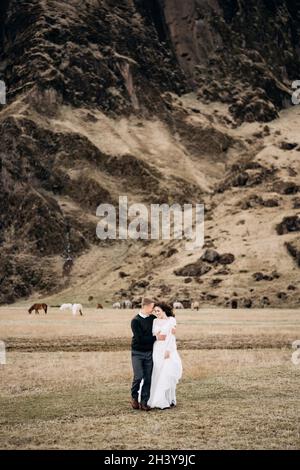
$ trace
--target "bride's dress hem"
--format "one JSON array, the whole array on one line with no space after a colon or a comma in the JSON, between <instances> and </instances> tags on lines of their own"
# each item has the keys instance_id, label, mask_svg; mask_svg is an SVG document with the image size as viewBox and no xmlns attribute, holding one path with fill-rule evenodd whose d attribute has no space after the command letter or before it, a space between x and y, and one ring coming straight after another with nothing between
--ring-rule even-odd
<instances>
[{"instance_id":1,"label":"bride's dress hem","mask_svg":"<svg viewBox=\"0 0 300 470\"><path fill-rule=\"evenodd\" d=\"M176 321L173 317L165 321L155 320L153 324L153 334L155 334L159 331L163 334L167 334L166 340L162 342L157 341L154 345L153 354L153 358L154 364L152 376L150 397L147 404L153 409L169 409L173 403L176 407L176 387L182 375L182 365L180 357L177 351L175 336L171 333L172 328L176 325ZM166 350L170 352L169 358L164 358Z\"/></svg>"}]
</instances>

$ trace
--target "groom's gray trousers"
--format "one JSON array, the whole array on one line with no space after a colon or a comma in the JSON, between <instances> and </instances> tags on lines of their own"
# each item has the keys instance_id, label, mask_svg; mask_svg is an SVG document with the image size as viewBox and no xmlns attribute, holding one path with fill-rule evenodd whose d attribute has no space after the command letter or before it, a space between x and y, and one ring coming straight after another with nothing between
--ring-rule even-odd
<instances>
[{"instance_id":1,"label":"groom's gray trousers","mask_svg":"<svg viewBox=\"0 0 300 470\"><path fill-rule=\"evenodd\" d=\"M148 401L150 396L151 380L152 375L153 365L152 351L148 351L144 352L140 351L136 351L132 350L132 363L134 375L131 392L133 399L138 399L138 394L141 381L144 379L144 381L141 393L141 403L146 405Z\"/></svg>"}]
</instances>

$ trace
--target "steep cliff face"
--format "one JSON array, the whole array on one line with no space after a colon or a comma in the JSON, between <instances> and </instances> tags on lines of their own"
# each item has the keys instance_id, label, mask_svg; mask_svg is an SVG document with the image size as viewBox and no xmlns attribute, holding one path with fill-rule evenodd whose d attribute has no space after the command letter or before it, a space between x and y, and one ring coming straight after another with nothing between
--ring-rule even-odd
<instances>
[{"instance_id":1,"label":"steep cliff face","mask_svg":"<svg viewBox=\"0 0 300 470\"><path fill-rule=\"evenodd\" d=\"M142 116L162 115L166 118L171 115L167 98L163 97L164 92L183 93L187 88L184 75L173 52L164 40L157 18L152 10L140 8L131 1L90 0L48 1L35 0L29 1L10 0L1 3L0 79L6 81L8 106L1 109L1 189L0 200L1 252L0 259L1 289L0 300L9 301L28 295L34 289L51 291L68 280L62 277L63 265L89 248L93 244L97 244L95 209L102 202L116 202L120 191L127 192L128 186L137 198L150 199L145 189L145 181L150 182L157 200L163 200L175 194L183 201L200 193L196 183L189 188L176 189L179 179L168 182L168 194L163 183L164 175L128 151L122 160L118 158L120 152L110 157L80 133L65 134L50 129L51 120L58 116L62 106L100 110L113 117L135 113ZM84 119L91 123L97 122L97 118L87 112ZM123 181L127 179L126 190Z\"/></svg>"},{"instance_id":2,"label":"steep cliff face","mask_svg":"<svg viewBox=\"0 0 300 470\"><path fill-rule=\"evenodd\" d=\"M23 2L11 0L6 6L6 18L3 30L4 41L0 60L5 67L3 71L4 78L9 84L8 98L12 100L22 93L33 88L40 90L52 88L57 92L57 98L76 106L86 105L99 107L107 112L129 112L133 109L151 109L159 103L155 90L181 92L185 87L183 76L174 56L161 40L153 22L149 10L145 11L145 17L141 16L131 1L116 1L72 0L66 3L59 1L35 1Z\"/></svg>"},{"instance_id":3,"label":"steep cliff face","mask_svg":"<svg viewBox=\"0 0 300 470\"><path fill-rule=\"evenodd\" d=\"M0 60L3 75L9 84L9 98L13 99L19 94L34 87L41 89L52 87L63 101L79 107L82 103L100 107L107 112L129 112L133 109L156 110L161 104L161 99L157 99L157 90L182 93L190 87L198 91L200 100L219 101L230 104L230 110L238 122L259 120L267 121L276 117L278 110L289 103L291 94L290 83L297 75L300 63L300 0L265 0L261 1L213 0L182 0L84 1L73 0L64 5L59 1L37 2L6 1L2 2L0 13L4 41Z\"/></svg>"},{"instance_id":4,"label":"steep cliff face","mask_svg":"<svg viewBox=\"0 0 300 470\"><path fill-rule=\"evenodd\" d=\"M217 0L163 0L162 4L171 39L179 62L193 86L198 89L200 99L219 101L230 104L230 110L238 122L259 120L266 121L273 119L281 108L290 103L290 83L298 74L300 62L300 32L299 23L300 1L268 0L257 1Z\"/></svg>"},{"instance_id":5,"label":"steep cliff face","mask_svg":"<svg viewBox=\"0 0 300 470\"><path fill-rule=\"evenodd\" d=\"M288 218L297 207L297 201L290 198L300 191L295 181L299 171L298 145L294 112L290 130L290 119L271 123L284 107L290 105L291 81L300 79L299 44L299 1L277 0L68 0L5 0L0 5L0 77L7 85L7 105L0 108L0 184L0 302L9 302L34 294L48 294L63 291L71 302L74 291L84 302L89 294L100 293L99 301L125 297L139 298L147 289L154 294L183 300L201 294L203 301L228 304L231 291L240 289L241 297L264 298L270 289L251 277L251 271L282 269L282 278L265 274L275 285L270 302L275 305L283 301L277 295L283 280L288 284L297 269L292 258L298 259L297 243L291 238L298 225L286 223L288 232L281 235L267 225L271 219L283 224L279 208ZM222 268L218 262L190 258L179 243L101 243L96 236L96 208L101 202L117 204L119 195L125 195L133 202L206 203L207 226L205 248L220 249L225 256L216 257L231 265ZM270 235L277 254L261 250ZM247 257L243 250L244 242L249 248ZM250 231L255 226L258 239ZM191 276L175 275L191 271ZM232 259L231 246L237 251ZM271 125L259 124L269 120Z\"/></svg>"}]
</instances>

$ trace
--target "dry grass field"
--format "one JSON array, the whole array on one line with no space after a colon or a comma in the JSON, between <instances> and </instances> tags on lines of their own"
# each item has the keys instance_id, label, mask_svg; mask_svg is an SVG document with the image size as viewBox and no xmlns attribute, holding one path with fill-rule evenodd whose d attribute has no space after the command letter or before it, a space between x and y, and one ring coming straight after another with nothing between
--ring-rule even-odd
<instances>
[{"instance_id":1,"label":"dry grass field","mask_svg":"<svg viewBox=\"0 0 300 470\"><path fill-rule=\"evenodd\" d=\"M130 353L129 347L131 334L129 324L134 311L122 311L86 309L84 317L75 317L51 307L48 315L28 315L24 306L0 308L0 339L5 341L7 349L7 364L0 367L0 448L5 449L197 449L300 449L300 367L291 362L291 342L300 338L300 319L297 310L226 310L208 309L197 312L186 310L177 312L178 331L177 340L184 367L184 374L177 393L178 405L176 409L146 413L134 411L129 407L131 374Z\"/></svg>"}]
</instances>

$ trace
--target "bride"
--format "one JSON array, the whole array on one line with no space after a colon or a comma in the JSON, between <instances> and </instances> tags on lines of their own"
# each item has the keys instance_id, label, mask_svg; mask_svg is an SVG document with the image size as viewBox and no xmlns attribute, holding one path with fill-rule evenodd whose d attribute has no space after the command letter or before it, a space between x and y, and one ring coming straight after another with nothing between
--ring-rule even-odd
<instances>
[{"instance_id":1,"label":"bride","mask_svg":"<svg viewBox=\"0 0 300 470\"><path fill-rule=\"evenodd\" d=\"M175 333L176 321L171 307L163 303L155 305L153 312L156 318L153 323L153 335L161 334L166 336L165 341L155 341L153 351L153 370L152 375L150 397L147 405L153 408L168 408L176 406L176 386L182 375L182 365L180 357L177 351L176 339L173 333Z\"/></svg>"}]
</instances>

